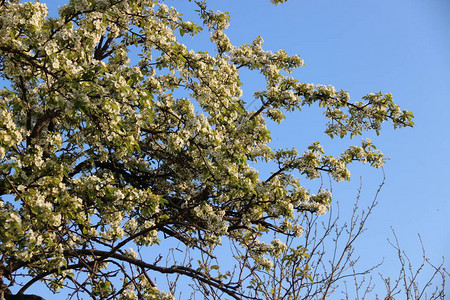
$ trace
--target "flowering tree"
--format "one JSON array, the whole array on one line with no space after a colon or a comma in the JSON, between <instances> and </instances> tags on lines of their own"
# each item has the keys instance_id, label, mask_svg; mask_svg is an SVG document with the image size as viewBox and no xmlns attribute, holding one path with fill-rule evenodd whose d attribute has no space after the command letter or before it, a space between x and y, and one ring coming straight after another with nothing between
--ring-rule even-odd
<instances>
[{"instance_id":1,"label":"flowering tree","mask_svg":"<svg viewBox=\"0 0 450 300\"><path fill-rule=\"evenodd\" d=\"M355 103L346 91L336 91L333 87L299 82L287 74L302 65L302 60L281 50L275 53L263 50L261 37L241 46L232 45L224 31L229 23L229 14L207 9L206 1L184 1L198 11L200 24L187 20L174 8L169 8L160 0L74 0L60 8L58 17L48 17L45 3L2 1L0 12L0 70L4 85L0 92L0 267L1 297L22 296L37 282L43 282L52 292L65 287L73 295L84 294L94 298L171 298L172 284L162 289L157 275L171 274L191 280L194 289L215 298L220 293L235 299L248 298L264 283L258 274L272 269L272 257L285 257L288 264L308 256L308 248L288 247L279 237L300 238L302 234L301 216L326 214L332 194L323 188L313 195L298 179L314 179L328 173L335 181L350 180L347 164L357 161L380 167L384 158L368 138L337 156L327 155L317 141L303 151L270 148L271 135L266 126L267 119L280 124L286 111L300 110L304 106L319 105L328 119L325 132L331 137L359 136L368 130L379 132L382 122L389 121L396 127L413 126L412 114L395 105L390 94L369 94ZM248 110L242 95L240 69L247 69L264 75L266 86L253 95L260 105L254 110ZM199 38L201 30L209 32L213 52L190 51L181 41L185 35ZM222 244L230 244L235 251L226 264L219 264L215 250ZM262 178L255 166L273 167L270 177ZM183 260L169 258L174 249L183 250ZM301 270L303 278L312 278L306 267ZM169 249L174 240L181 246Z\"/></svg>"}]
</instances>

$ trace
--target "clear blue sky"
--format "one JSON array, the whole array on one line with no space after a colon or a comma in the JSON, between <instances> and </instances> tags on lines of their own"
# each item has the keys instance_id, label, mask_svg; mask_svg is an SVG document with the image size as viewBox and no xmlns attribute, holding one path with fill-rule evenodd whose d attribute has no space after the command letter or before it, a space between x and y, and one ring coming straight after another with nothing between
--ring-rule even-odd
<instances>
[{"instance_id":1,"label":"clear blue sky","mask_svg":"<svg viewBox=\"0 0 450 300\"><path fill-rule=\"evenodd\" d=\"M350 0L290 0L282 5L274 6L267 0L209 0L210 7L231 13L231 26L227 32L234 44L249 43L259 34L263 37L266 49L275 51L283 48L290 54L299 54L307 65L292 74L299 80L311 83L333 85L337 88L349 91L355 101L366 93L383 91L392 93L397 104L415 114L416 127L393 131L389 123L378 138L370 135L389 160L385 167L386 183L379 198L380 203L368 224L368 229L359 244L358 253L362 255L364 264L377 263L382 257L386 257L386 264L383 271L397 276L397 268L391 264L395 252L386 241L390 235L390 225L394 228L404 249L413 258L421 258L417 233L421 234L429 256L436 262L446 254L450 261L450 236L449 225L450 197L448 192L450 163L448 158L450 145L449 124L450 103L448 90L450 86L450 0L382 0L372 1ZM315 108L288 114L288 118L277 128L271 128L274 136L273 145L279 147L296 147L301 153L312 141L319 140L332 154L339 154L347 145L359 143L359 139L341 141L331 140L323 134L325 119ZM364 191L362 201L368 204L383 176L381 170L374 170L367 166L354 166L352 170L352 183L333 184L333 190L343 210L350 210L361 178ZM258 78L244 76L245 86L244 97L251 101L251 92L264 87ZM44 1L52 8L57 7L61 1ZM166 4L176 6L181 0L168 0Z\"/></svg>"},{"instance_id":2,"label":"clear blue sky","mask_svg":"<svg viewBox=\"0 0 450 300\"><path fill-rule=\"evenodd\" d=\"M368 224L368 229L359 244L358 253L362 255L364 263L377 262L380 257L386 257L386 263L382 271L393 277L397 275L395 252L385 239L392 237L390 226L394 228L405 251L414 259L420 259L421 252L417 234L420 233L429 256L437 264L444 255L450 260L450 236L449 225L450 197L448 192L450 163L448 158L450 145L449 124L450 101L448 91L450 84L450 2L446 0L386 0L370 1L348 0L323 0L317 1L291 0L277 7L264 0L209 1L211 7L231 13L231 25L228 32L234 43L247 43L258 34L263 37L266 49L276 50L284 49L291 54L299 54L305 61L305 66L294 73L294 77L304 82L328 84L349 91L355 101L366 93L383 91L392 93L397 104L415 114L415 127L393 131L389 123L378 137L371 137L390 160L385 164L386 183L379 198L380 203ZM318 140L336 155L350 142L331 140L322 134L325 119L314 109L290 114L279 129L273 129L274 144L286 147L295 146L301 151L312 141ZM333 189L342 209L350 210L361 175L363 182L363 202L368 203L372 198L374 190L382 177L381 171L366 166L352 168L352 183L334 184ZM250 90L264 87L250 84Z\"/></svg>"}]
</instances>

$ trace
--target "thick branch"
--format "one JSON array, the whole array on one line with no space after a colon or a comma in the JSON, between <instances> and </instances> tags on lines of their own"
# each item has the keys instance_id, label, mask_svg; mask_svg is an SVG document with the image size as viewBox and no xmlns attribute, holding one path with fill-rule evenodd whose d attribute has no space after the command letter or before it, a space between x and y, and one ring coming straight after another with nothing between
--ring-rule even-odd
<instances>
[{"instance_id":1,"label":"thick branch","mask_svg":"<svg viewBox=\"0 0 450 300\"><path fill-rule=\"evenodd\" d=\"M37 121L31 133L30 138L31 139L36 139L37 144L39 140L41 135L42 129L53 120L59 117L61 113L61 110L54 110L56 111L51 111L44 115L40 118Z\"/></svg>"},{"instance_id":2,"label":"thick branch","mask_svg":"<svg viewBox=\"0 0 450 300\"><path fill-rule=\"evenodd\" d=\"M246 296L234 291L238 286L230 286L224 285L221 281L201 272L184 266L180 266L174 265L170 267L162 267L152 264L147 263L141 260L124 255L100 250L88 250L81 249L77 250L67 250L63 253L68 256L77 257L81 255L98 256L102 260L106 257L114 258L124 262L127 262L138 267L153 270L165 274L179 274L187 276L214 287L229 295L235 299L242 299L243 297L249 299L257 299Z\"/></svg>"}]
</instances>

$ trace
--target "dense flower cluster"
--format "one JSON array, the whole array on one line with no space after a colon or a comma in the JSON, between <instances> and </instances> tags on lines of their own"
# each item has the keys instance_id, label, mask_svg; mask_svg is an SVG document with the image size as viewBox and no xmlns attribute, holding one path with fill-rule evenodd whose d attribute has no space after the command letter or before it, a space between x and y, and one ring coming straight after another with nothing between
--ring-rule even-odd
<instances>
[{"instance_id":1,"label":"dense flower cluster","mask_svg":"<svg viewBox=\"0 0 450 300\"><path fill-rule=\"evenodd\" d=\"M266 126L266 117L280 123L286 111L298 110L305 105L320 105L329 121L325 132L331 136L361 135L365 129L379 131L383 122L389 120L397 127L412 126L412 115L395 105L390 94L369 94L359 102L351 102L348 93L329 86L302 83L284 74L304 65L302 60L281 50L274 53L263 49L263 40L259 37L249 44L234 47L224 32L231 20L227 13L207 10L205 0L193 2L216 50L212 53L191 50L178 40L186 34L196 36L203 28L158 0L74 0L60 8L58 17L48 17L45 3L10 1L3 2L0 12L0 75L8 82L0 91L0 222L1 283L15 284L12 274L24 269L30 273L30 285L39 280L46 280L55 291L74 279L73 272L85 272L89 275L80 284L93 297L115 294L125 299L163 297L145 271L182 274L236 297L233 286L225 284L228 272L213 278L207 265L161 266L135 252L142 246L153 246L170 237L191 248L200 249L208 258L223 238L237 244L257 268L266 269L272 266L266 255L280 255L287 247L278 239L266 243L257 241L269 232L300 236L303 229L294 222L299 213L310 212L324 214L331 203L331 193L325 189L311 194L293 173L312 180L328 172L335 181L350 180L347 164L357 160L379 168L383 163L383 156L369 140L364 139L361 146L352 146L339 156L328 156L317 141L300 154L296 149L270 149L271 136ZM261 107L249 112L242 97L240 68L258 71L266 78L266 88L254 94ZM269 178L262 178L252 162L275 162L276 167ZM121 264L125 262L138 271L123 275L122 287L115 287L109 275L125 272ZM128 249L132 241L138 248ZM271 1L276 5L285 1Z\"/></svg>"}]
</instances>

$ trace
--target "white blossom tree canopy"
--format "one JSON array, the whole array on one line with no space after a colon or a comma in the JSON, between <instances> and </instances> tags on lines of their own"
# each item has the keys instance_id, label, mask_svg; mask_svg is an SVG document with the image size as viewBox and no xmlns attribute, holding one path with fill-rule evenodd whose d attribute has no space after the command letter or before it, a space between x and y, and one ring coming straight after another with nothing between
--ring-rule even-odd
<instances>
[{"instance_id":1,"label":"white blossom tree canopy","mask_svg":"<svg viewBox=\"0 0 450 300\"><path fill-rule=\"evenodd\" d=\"M230 20L229 14L210 10L205 1L121 0L73 0L60 7L57 17L49 17L46 3L5 0L0 6L0 72L2 79L0 98L0 271L1 295L7 297L26 295L29 288L43 281L51 292L64 288L70 293L94 298L155 299L171 298L170 291L153 279L170 274L190 279L200 289L235 299L256 298L247 291L259 284L257 273L272 267L268 255L277 253L286 246L279 240L268 241L264 238L273 233L282 236L301 236L303 230L297 223L298 217L307 213L325 214L330 204L332 194L324 188L313 194L299 180L316 178L328 173L335 181L350 180L347 164L357 161L380 167L384 157L367 138L336 156L327 155L319 143L314 141L307 149L271 149L271 135L266 125L268 119L280 124L286 111L298 111L304 106L319 105L328 121L325 132L331 137L360 136L367 131L380 131L382 122L389 121L396 127L413 126L412 113L399 109L389 94L369 94L359 101L351 101L348 92L328 86L300 82L288 75L302 64L302 60L283 51L264 51L262 37L243 45L233 45L225 32ZM250 111L243 96L240 72L245 69L263 75L266 85L253 95L259 106ZM187 260L166 264L158 258L165 245L177 240L184 247ZM226 240L240 251L233 257L235 265L215 265L215 251ZM182 43L183 36L199 37L208 31L213 51L194 51ZM197 10L199 21L195 23L170 6L179 4ZM265 179L254 166L274 167ZM306 255L307 248L291 252L294 256Z\"/></svg>"}]
</instances>

